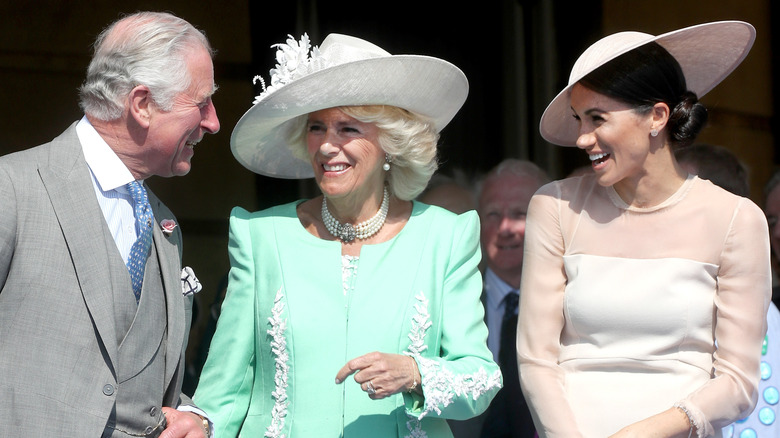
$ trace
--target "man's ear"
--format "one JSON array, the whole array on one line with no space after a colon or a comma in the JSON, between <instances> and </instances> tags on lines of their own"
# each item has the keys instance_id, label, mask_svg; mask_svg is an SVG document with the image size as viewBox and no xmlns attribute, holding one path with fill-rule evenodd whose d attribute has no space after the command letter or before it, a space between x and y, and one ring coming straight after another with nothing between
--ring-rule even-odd
<instances>
[{"instance_id":1,"label":"man's ear","mask_svg":"<svg viewBox=\"0 0 780 438\"><path fill-rule=\"evenodd\" d=\"M154 103L151 97L150 89L144 85L138 85L132 89L128 96L129 106L129 116L133 118L140 127L144 128L148 128L149 126Z\"/></svg>"}]
</instances>

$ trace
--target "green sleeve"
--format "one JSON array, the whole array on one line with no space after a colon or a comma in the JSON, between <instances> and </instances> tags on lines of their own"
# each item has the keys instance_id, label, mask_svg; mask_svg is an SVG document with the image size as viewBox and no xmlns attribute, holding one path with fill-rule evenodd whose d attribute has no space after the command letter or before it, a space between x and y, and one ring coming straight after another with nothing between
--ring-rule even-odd
<instances>
[{"instance_id":1,"label":"green sleeve","mask_svg":"<svg viewBox=\"0 0 780 438\"><path fill-rule=\"evenodd\" d=\"M198 386L193 398L198 407L206 413L214 424L216 436L237 436L244 421L250 404L256 366L255 299L255 266L253 258L253 244L249 224L249 213L237 207L230 215L229 254L231 266L229 277L229 285L222 307L216 330L210 346L208 357L203 369Z\"/></svg>"},{"instance_id":2,"label":"green sleeve","mask_svg":"<svg viewBox=\"0 0 780 438\"><path fill-rule=\"evenodd\" d=\"M484 323L484 309L481 301L482 287L482 278L478 268L481 257L479 241L479 219L475 212L468 212L457 217L447 235L441 236L441 242L451 242L451 250L447 264L441 312L441 348L438 355L426 350L423 354L412 354L416 359L422 378L423 397L405 395L407 413L420 419L427 416L455 419L467 419L480 414L486 410L490 402L501 387L501 372L486 344L487 329Z\"/></svg>"}]
</instances>

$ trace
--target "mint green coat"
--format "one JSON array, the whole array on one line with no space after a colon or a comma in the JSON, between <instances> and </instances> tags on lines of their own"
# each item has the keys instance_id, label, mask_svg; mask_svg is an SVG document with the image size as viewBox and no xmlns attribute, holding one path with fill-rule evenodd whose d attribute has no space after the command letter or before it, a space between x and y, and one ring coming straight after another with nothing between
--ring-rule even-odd
<instances>
[{"instance_id":1,"label":"mint green coat","mask_svg":"<svg viewBox=\"0 0 780 438\"><path fill-rule=\"evenodd\" d=\"M229 250L231 265L228 291L194 399L214 422L217 438L241 437L452 437L445 419L467 419L483 412L501 385L501 374L486 345L487 330L483 322L478 216L472 211L458 216L440 208L415 202L410 219L398 236L384 243L362 246L354 287L346 296L343 289L341 243L315 238L302 227L295 212L298 201L252 214L238 207L231 212ZM334 383L337 372L348 360L375 351L414 356L421 374L424 397L404 393L372 401L351 377L341 384Z\"/></svg>"}]
</instances>

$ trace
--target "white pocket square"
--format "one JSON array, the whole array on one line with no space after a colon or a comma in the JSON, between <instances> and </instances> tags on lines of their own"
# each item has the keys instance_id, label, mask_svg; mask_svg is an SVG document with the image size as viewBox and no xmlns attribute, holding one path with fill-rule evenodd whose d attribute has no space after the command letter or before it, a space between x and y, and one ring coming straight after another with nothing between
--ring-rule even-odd
<instances>
[{"instance_id":1,"label":"white pocket square","mask_svg":"<svg viewBox=\"0 0 780 438\"><path fill-rule=\"evenodd\" d=\"M183 268L181 272L182 288L182 294L185 296L192 295L198 293L202 288L201 284L195 275L193 269L187 266Z\"/></svg>"}]
</instances>

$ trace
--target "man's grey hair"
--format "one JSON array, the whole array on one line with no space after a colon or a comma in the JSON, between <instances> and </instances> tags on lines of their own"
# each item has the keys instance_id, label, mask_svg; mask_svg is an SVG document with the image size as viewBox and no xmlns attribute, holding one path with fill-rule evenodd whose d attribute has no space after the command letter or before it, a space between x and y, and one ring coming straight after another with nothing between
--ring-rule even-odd
<instances>
[{"instance_id":1,"label":"man's grey hair","mask_svg":"<svg viewBox=\"0 0 780 438\"><path fill-rule=\"evenodd\" d=\"M84 112L100 120L109 121L119 119L125 110L127 96L135 86L144 85L149 88L151 97L156 105L165 112L172 108L174 97L188 88L192 82L187 66L187 55L192 48L204 47L213 58L214 53L204 33L186 21L169 13L151 12L140 12L125 17L108 26L97 38L94 45L94 55L88 67L86 79L80 89L80 105Z\"/></svg>"},{"instance_id":2,"label":"man's grey hair","mask_svg":"<svg viewBox=\"0 0 780 438\"><path fill-rule=\"evenodd\" d=\"M512 174L518 176L532 178L540 187L552 181L550 177L541 167L530 161L510 158L504 160L490 170L478 184L477 191L480 197L483 188L485 184L506 174Z\"/></svg>"}]
</instances>

